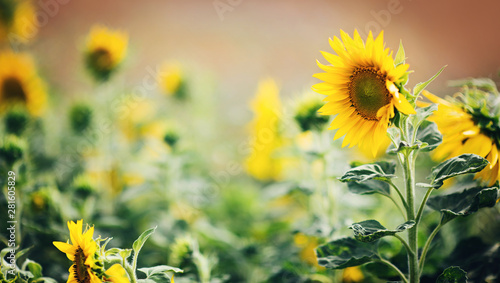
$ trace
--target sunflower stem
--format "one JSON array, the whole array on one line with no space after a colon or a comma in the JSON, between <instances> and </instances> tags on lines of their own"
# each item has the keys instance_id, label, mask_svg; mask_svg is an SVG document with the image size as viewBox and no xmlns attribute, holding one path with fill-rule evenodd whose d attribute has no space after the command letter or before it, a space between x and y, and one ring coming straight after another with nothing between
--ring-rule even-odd
<instances>
[{"instance_id":1,"label":"sunflower stem","mask_svg":"<svg viewBox=\"0 0 500 283\"><path fill-rule=\"evenodd\" d=\"M376 261L384 264L396 271L401 278L403 282L408 283L408 279L405 276L401 271L399 268L398 268L393 264L389 261L381 258L377 260Z\"/></svg>"},{"instance_id":2,"label":"sunflower stem","mask_svg":"<svg viewBox=\"0 0 500 283\"><path fill-rule=\"evenodd\" d=\"M127 273L130 280L130 283L137 283L137 279L136 277L135 270L127 261L123 256L122 259L122 265Z\"/></svg>"},{"instance_id":3,"label":"sunflower stem","mask_svg":"<svg viewBox=\"0 0 500 283\"><path fill-rule=\"evenodd\" d=\"M425 258L429 248L432 241L444 224L442 223L440 223L433 231L427 240L422 251L422 253L419 262L419 266L420 270L423 270L423 267L425 263Z\"/></svg>"},{"instance_id":4,"label":"sunflower stem","mask_svg":"<svg viewBox=\"0 0 500 283\"><path fill-rule=\"evenodd\" d=\"M425 205L430 195L434 189L435 188L429 188L424 197L424 198L421 203L416 217L416 221L415 226L416 224L417 226L421 219Z\"/></svg>"}]
</instances>

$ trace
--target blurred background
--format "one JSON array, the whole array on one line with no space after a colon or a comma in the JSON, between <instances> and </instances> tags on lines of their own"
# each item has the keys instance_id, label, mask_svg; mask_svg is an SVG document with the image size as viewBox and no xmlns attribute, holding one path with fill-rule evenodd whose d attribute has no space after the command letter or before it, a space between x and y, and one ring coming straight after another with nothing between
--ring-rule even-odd
<instances>
[{"instance_id":1,"label":"blurred background","mask_svg":"<svg viewBox=\"0 0 500 283\"><path fill-rule=\"evenodd\" d=\"M302 90L317 82L311 75L320 71L316 64L317 59L324 62L319 50L329 51L328 38L339 35L339 28L351 34L355 28L365 36L368 30L385 31L386 46L397 51L399 40L403 42L411 69L416 72L410 77L410 85L426 80L445 65L449 66L429 89L440 95L451 94L452 90L446 88L447 81L469 77L489 77L497 82L500 62L500 17L496 14L500 9L500 2L492 0L482 0L471 3L465 0L449 1L388 0L384 1L271 1L257 0L171 1L151 0L146 2L132 1L82 1L68 0L40 29L39 35L33 46L46 75L59 89L62 97L78 95L72 91L75 85L82 85L80 48L83 37L94 23L101 23L111 28L122 29L129 33L132 53L123 74L127 83L138 83L146 74L146 68L156 66L166 59L172 59L211 71L217 77L217 81L230 115L239 123L242 118L237 117L244 106L241 102L248 101L255 90L255 83L264 76L274 77L282 87L285 96Z\"/></svg>"}]
</instances>

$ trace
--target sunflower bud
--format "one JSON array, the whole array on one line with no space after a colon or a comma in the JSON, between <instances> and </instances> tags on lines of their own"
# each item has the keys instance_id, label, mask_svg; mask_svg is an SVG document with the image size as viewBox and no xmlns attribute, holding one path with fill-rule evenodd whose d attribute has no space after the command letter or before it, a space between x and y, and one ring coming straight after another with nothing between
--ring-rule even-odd
<instances>
[{"instance_id":1,"label":"sunflower bud","mask_svg":"<svg viewBox=\"0 0 500 283\"><path fill-rule=\"evenodd\" d=\"M21 136L24 131L26 130L29 120L29 114L25 111L20 109L16 109L10 111L6 114L4 122L5 124L5 130L8 134L12 134L16 136Z\"/></svg>"},{"instance_id":2,"label":"sunflower bud","mask_svg":"<svg viewBox=\"0 0 500 283\"><path fill-rule=\"evenodd\" d=\"M321 100L315 98L306 100L299 104L294 117L295 120L302 130L303 131L315 130L320 131L324 128L324 125L328 122L329 118L328 116L323 116L318 114L318 110L323 106Z\"/></svg>"},{"instance_id":3,"label":"sunflower bud","mask_svg":"<svg viewBox=\"0 0 500 283\"><path fill-rule=\"evenodd\" d=\"M15 163L23 158L25 146L24 142L15 136L11 135L6 138L3 144L0 148L0 158L5 161L8 167L12 167Z\"/></svg>"},{"instance_id":4,"label":"sunflower bud","mask_svg":"<svg viewBox=\"0 0 500 283\"><path fill-rule=\"evenodd\" d=\"M87 105L83 104L77 104L72 107L69 115L71 127L74 132L78 134L82 133L91 127L92 122L92 118L93 112L91 107Z\"/></svg>"},{"instance_id":5,"label":"sunflower bud","mask_svg":"<svg viewBox=\"0 0 500 283\"><path fill-rule=\"evenodd\" d=\"M72 187L73 187L73 190L76 195L78 199L85 199L91 195L95 193L96 189L92 183L87 176L81 175L79 175L74 179Z\"/></svg>"},{"instance_id":6,"label":"sunflower bud","mask_svg":"<svg viewBox=\"0 0 500 283\"><path fill-rule=\"evenodd\" d=\"M177 143L179 139L179 135L178 134L175 130L171 129L168 129L163 138L164 142L172 148L174 148Z\"/></svg>"},{"instance_id":7,"label":"sunflower bud","mask_svg":"<svg viewBox=\"0 0 500 283\"><path fill-rule=\"evenodd\" d=\"M177 238L175 242L171 247L171 251L169 259L169 264L173 266L178 266L183 269L190 265L192 261L192 257L193 251L190 238Z\"/></svg>"}]
</instances>

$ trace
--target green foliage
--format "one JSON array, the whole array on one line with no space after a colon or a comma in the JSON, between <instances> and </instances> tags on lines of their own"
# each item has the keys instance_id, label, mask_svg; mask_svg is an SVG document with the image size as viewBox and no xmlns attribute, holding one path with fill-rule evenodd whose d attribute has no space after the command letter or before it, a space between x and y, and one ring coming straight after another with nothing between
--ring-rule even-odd
<instances>
[{"instance_id":1,"label":"green foliage","mask_svg":"<svg viewBox=\"0 0 500 283\"><path fill-rule=\"evenodd\" d=\"M343 238L332 241L320 246L315 250L318 258L318 263L322 266L332 269L341 269L349 267L361 265L372 261L379 258L376 251L377 247L377 243L366 243L360 242L352 238Z\"/></svg>"},{"instance_id":2,"label":"green foliage","mask_svg":"<svg viewBox=\"0 0 500 283\"><path fill-rule=\"evenodd\" d=\"M499 197L498 192L499 191L497 187L489 188L476 187L474 188L467 189L461 192L453 193L446 195L440 195L432 197L428 200L427 205L433 209L442 212L442 223L445 223L459 216L467 216L476 212L480 209L486 207L493 207Z\"/></svg>"},{"instance_id":3,"label":"green foliage","mask_svg":"<svg viewBox=\"0 0 500 283\"><path fill-rule=\"evenodd\" d=\"M482 157L474 154L462 154L462 155L448 159L433 168L431 173L427 179L431 179L430 186L436 189L440 188L445 180L459 175L478 172L488 165L488 161Z\"/></svg>"},{"instance_id":4,"label":"green foliage","mask_svg":"<svg viewBox=\"0 0 500 283\"><path fill-rule=\"evenodd\" d=\"M413 90L413 95L416 99L422 91L435 79L439 76L446 66L443 66L437 73L428 80L427 81L416 84Z\"/></svg>"},{"instance_id":5,"label":"green foliage","mask_svg":"<svg viewBox=\"0 0 500 283\"><path fill-rule=\"evenodd\" d=\"M398 233L406 230L411 228L415 225L415 221L411 220L399 225L393 230L389 230L382 225L376 220L367 220L352 224L349 228L353 230L356 240L363 242L372 242L386 236L392 236Z\"/></svg>"},{"instance_id":6,"label":"green foliage","mask_svg":"<svg viewBox=\"0 0 500 283\"><path fill-rule=\"evenodd\" d=\"M425 152L434 150L437 146L441 144L442 140L442 136L438 129L436 123L428 121L424 121L420 126L417 133L417 140L421 142L420 150Z\"/></svg>"},{"instance_id":7,"label":"green foliage","mask_svg":"<svg viewBox=\"0 0 500 283\"><path fill-rule=\"evenodd\" d=\"M438 278L436 282L437 283L466 283L468 278L467 277L467 273L463 270L458 267L454 266L446 269L443 272Z\"/></svg>"},{"instance_id":8,"label":"green foliage","mask_svg":"<svg viewBox=\"0 0 500 283\"><path fill-rule=\"evenodd\" d=\"M394 175L395 169L395 163L391 162L378 162L371 164L366 164L355 167L345 172L343 176L338 178L342 182L363 182L369 180L375 180L388 181L392 178L397 177Z\"/></svg>"}]
</instances>

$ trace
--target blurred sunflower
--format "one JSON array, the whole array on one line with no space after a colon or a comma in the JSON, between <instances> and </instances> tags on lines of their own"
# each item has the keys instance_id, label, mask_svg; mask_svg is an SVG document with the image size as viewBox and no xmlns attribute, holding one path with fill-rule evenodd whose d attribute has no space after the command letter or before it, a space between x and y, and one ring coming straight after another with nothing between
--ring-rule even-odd
<instances>
[{"instance_id":1,"label":"blurred sunflower","mask_svg":"<svg viewBox=\"0 0 500 283\"><path fill-rule=\"evenodd\" d=\"M323 100L327 102L318 112L323 115L337 115L330 125L330 129L338 129L334 137L335 140L345 135L342 146L350 145L350 147L357 145L362 148L369 148L374 156L387 138L386 133L391 119L395 114L395 108L405 114L415 114L414 108L399 91L409 65L403 64L396 66L388 48L384 50L383 31L374 39L371 31L365 44L356 30L352 39L348 34L341 30L341 40L336 37L330 40L330 44L337 56L326 52L321 53L332 66L324 65L318 62L318 66L326 73L318 73L313 76L324 81L313 86L314 91L328 96Z\"/></svg>"},{"instance_id":2,"label":"blurred sunflower","mask_svg":"<svg viewBox=\"0 0 500 283\"><path fill-rule=\"evenodd\" d=\"M429 120L436 123L443 136L443 141L435 150L432 157L437 160L441 160L445 158L451 158L466 153L471 153L476 154L485 158L489 161L489 166L487 166L480 172L476 174L475 178L479 178L487 182L490 187L499 179L500 173L499 151L500 143L500 112L498 100L496 96L491 96L487 93L476 89L470 91L466 88L464 94L457 95L463 98L464 101L454 99L449 101L438 97L424 90L423 95L432 102L438 104L438 110L433 113ZM493 97L494 101L489 100Z\"/></svg>"},{"instance_id":3,"label":"blurred sunflower","mask_svg":"<svg viewBox=\"0 0 500 283\"><path fill-rule=\"evenodd\" d=\"M78 220L77 223L68 220L68 227L70 232L70 236L72 244L55 241L53 243L58 249L66 254L69 260L73 262L73 264L69 270L70 274L67 283L87 282L92 283L100 283L101 281L97 276L92 269L95 265L95 260L94 256L98 248L97 244L93 239L94 227L91 227L82 232L82 228L83 220Z\"/></svg>"},{"instance_id":4,"label":"blurred sunflower","mask_svg":"<svg viewBox=\"0 0 500 283\"><path fill-rule=\"evenodd\" d=\"M40 115L46 104L46 92L45 85L36 72L33 60L28 54L17 54L10 51L4 51L0 53L0 111L5 111L7 107L21 105L27 108L32 115Z\"/></svg>"},{"instance_id":5,"label":"blurred sunflower","mask_svg":"<svg viewBox=\"0 0 500 283\"><path fill-rule=\"evenodd\" d=\"M106 270L104 278L104 282L123 283L129 283L130 281L128 277L124 268L119 264L115 264L112 266L107 270Z\"/></svg>"},{"instance_id":6,"label":"blurred sunflower","mask_svg":"<svg viewBox=\"0 0 500 283\"><path fill-rule=\"evenodd\" d=\"M161 71L157 79L163 93L167 95L172 96L178 99L183 99L187 97L187 87L183 71L178 63L166 63L161 66Z\"/></svg>"},{"instance_id":7,"label":"blurred sunflower","mask_svg":"<svg viewBox=\"0 0 500 283\"><path fill-rule=\"evenodd\" d=\"M36 34L38 30L38 25L36 19L36 10L31 1L27 0L22 1L0 0L0 42L4 40L10 40L12 44L15 43L20 43L24 44L30 41Z\"/></svg>"},{"instance_id":8,"label":"blurred sunflower","mask_svg":"<svg viewBox=\"0 0 500 283\"><path fill-rule=\"evenodd\" d=\"M283 142L279 127L279 123L281 106L278 87L273 79L267 79L259 84L256 96L251 105L255 115L254 119L250 123L252 137L249 145L251 150L251 154L247 158L245 162L246 168L249 174L257 179L265 181L273 180L277 180L281 178L283 164L283 160L276 156L276 150L282 146Z\"/></svg>"},{"instance_id":9,"label":"blurred sunflower","mask_svg":"<svg viewBox=\"0 0 500 283\"><path fill-rule=\"evenodd\" d=\"M87 43L85 53L85 59L86 65L93 77L98 81L107 81L120 64L124 59L127 51L128 39L128 35L124 32L118 31L114 31L102 26L97 25L92 27L91 31L87 37Z\"/></svg>"}]
</instances>

